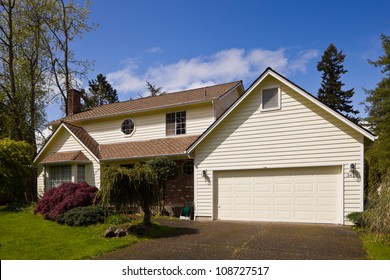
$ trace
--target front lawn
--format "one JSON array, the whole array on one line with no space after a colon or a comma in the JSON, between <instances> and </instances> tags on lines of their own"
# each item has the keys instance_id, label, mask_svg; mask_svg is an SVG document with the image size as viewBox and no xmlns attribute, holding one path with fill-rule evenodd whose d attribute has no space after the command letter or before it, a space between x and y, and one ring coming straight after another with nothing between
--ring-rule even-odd
<instances>
[{"instance_id":1,"label":"front lawn","mask_svg":"<svg viewBox=\"0 0 390 280\"><path fill-rule=\"evenodd\" d=\"M363 243L365 249L370 259L377 260L390 260L390 236L389 234L385 234L365 232L364 231L359 233L359 236Z\"/></svg>"},{"instance_id":2,"label":"front lawn","mask_svg":"<svg viewBox=\"0 0 390 280\"><path fill-rule=\"evenodd\" d=\"M147 237L140 238L133 235L129 235L121 238L112 238L108 239L101 237L110 225L102 224L85 227L72 227L45 220L39 215L35 215L30 211L11 212L2 210L0 213L0 260L22 260L26 259L31 260L64 260L89 259L107 252L141 241ZM152 230L151 235L156 236L164 234L169 228L161 226L155 225Z\"/></svg>"}]
</instances>

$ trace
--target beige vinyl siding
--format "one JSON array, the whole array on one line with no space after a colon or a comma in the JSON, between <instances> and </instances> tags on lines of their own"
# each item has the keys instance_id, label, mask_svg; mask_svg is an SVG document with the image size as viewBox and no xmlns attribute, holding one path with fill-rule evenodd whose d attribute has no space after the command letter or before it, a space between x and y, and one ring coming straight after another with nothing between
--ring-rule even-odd
<instances>
[{"instance_id":1,"label":"beige vinyl siding","mask_svg":"<svg viewBox=\"0 0 390 280\"><path fill-rule=\"evenodd\" d=\"M323 166L344 166L344 215L354 211L362 211L361 181L357 178L348 177L349 163L354 162L360 175L363 176L361 157L363 136L321 108L288 87L277 83L275 79L268 77L265 81L252 91L199 145L195 150L196 178L197 182L196 195L196 216L213 218L213 170L231 170ZM260 112L260 92L262 88L277 84L281 87L282 108L278 110ZM202 170L207 170L208 175L207 179L202 176Z\"/></svg>"},{"instance_id":2,"label":"beige vinyl siding","mask_svg":"<svg viewBox=\"0 0 390 280\"><path fill-rule=\"evenodd\" d=\"M177 108L169 110L150 112L130 115L121 117L121 118L97 120L90 122L76 125L81 125L99 144L104 144L117 143L129 141L139 141L166 137L166 126L165 128L166 113L184 111L186 111L186 135L201 135L207 127L214 121L213 108L211 103L204 104L195 106L191 106L187 108ZM135 131L131 136L125 135L120 130L122 122L127 118L131 118L135 123Z\"/></svg>"},{"instance_id":3,"label":"beige vinyl siding","mask_svg":"<svg viewBox=\"0 0 390 280\"><path fill-rule=\"evenodd\" d=\"M100 188L100 164L96 160L93 155L80 144L63 126L54 137L55 137L40 156L38 162L42 161L46 156L54 152L82 151L85 155L92 163L85 163L86 182L91 185ZM45 190L45 181L48 182L48 173L45 168L42 164L38 164L38 176L37 180L38 188L38 193L41 197ZM76 164L72 167L72 177L76 175L73 171L77 169Z\"/></svg>"}]
</instances>

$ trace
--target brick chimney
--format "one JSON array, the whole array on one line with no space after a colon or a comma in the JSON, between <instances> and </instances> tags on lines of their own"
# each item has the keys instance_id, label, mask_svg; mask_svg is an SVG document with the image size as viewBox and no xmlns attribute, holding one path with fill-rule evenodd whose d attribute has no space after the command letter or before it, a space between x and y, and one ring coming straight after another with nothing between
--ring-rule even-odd
<instances>
[{"instance_id":1,"label":"brick chimney","mask_svg":"<svg viewBox=\"0 0 390 280\"><path fill-rule=\"evenodd\" d=\"M81 110L81 92L77 90L73 89L72 89L68 92L67 97L67 110L66 115L72 115L80 112Z\"/></svg>"}]
</instances>

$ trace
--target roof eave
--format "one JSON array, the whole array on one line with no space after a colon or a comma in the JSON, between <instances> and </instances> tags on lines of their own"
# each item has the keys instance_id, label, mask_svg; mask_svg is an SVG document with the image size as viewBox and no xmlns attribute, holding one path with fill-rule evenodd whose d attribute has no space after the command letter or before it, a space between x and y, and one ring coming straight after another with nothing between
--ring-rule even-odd
<instances>
[{"instance_id":1,"label":"roof eave","mask_svg":"<svg viewBox=\"0 0 390 280\"><path fill-rule=\"evenodd\" d=\"M300 87L295 84L283 76L273 70L272 68L268 67L249 87L225 112L200 135L187 149L186 152L189 156L203 139L233 110L242 102L249 93L269 75L286 84L300 94L305 97L331 114L360 133L369 140L374 141L378 138L376 136L357 125L343 116L339 113L334 111Z\"/></svg>"},{"instance_id":2,"label":"roof eave","mask_svg":"<svg viewBox=\"0 0 390 280\"><path fill-rule=\"evenodd\" d=\"M66 120L65 122L71 123L73 122L84 121L88 121L102 119L106 118L117 117L132 114L147 112L162 110L167 109L184 106L195 105L201 104L212 103L214 99L218 99L218 97L216 98L212 98L200 101L183 103L167 106L154 107L149 109L135 110L106 115L87 118L84 118L72 120ZM47 126L59 124L65 120L61 119L60 120L54 121L51 122L47 124Z\"/></svg>"},{"instance_id":3,"label":"roof eave","mask_svg":"<svg viewBox=\"0 0 390 280\"><path fill-rule=\"evenodd\" d=\"M184 151L183 153L175 154L168 154L154 155L150 155L133 157L129 157L111 158L104 158L100 160L103 162L117 161L130 160L137 160L150 158L161 157L179 157L186 156L186 154Z\"/></svg>"}]
</instances>

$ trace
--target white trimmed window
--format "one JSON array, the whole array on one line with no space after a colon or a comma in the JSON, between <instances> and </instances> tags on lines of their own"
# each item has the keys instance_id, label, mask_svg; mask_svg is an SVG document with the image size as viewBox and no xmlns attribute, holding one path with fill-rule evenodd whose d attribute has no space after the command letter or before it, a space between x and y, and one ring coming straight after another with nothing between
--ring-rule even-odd
<instances>
[{"instance_id":1,"label":"white trimmed window","mask_svg":"<svg viewBox=\"0 0 390 280\"><path fill-rule=\"evenodd\" d=\"M133 120L131 119L127 119L123 121L121 125L121 131L126 135L132 135L134 131L135 127L135 124Z\"/></svg>"},{"instance_id":2,"label":"white trimmed window","mask_svg":"<svg viewBox=\"0 0 390 280\"><path fill-rule=\"evenodd\" d=\"M272 88L267 88L262 90L261 93L261 111L274 110L280 109L281 108L281 104L280 88L278 87L274 87Z\"/></svg>"},{"instance_id":3,"label":"white trimmed window","mask_svg":"<svg viewBox=\"0 0 390 280\"><path fill-rule=\"evenodd\" d=\"M56 187L61 184L66 182L70 182L72 181L71 170L71 166L69 165L65 165L63 166L50 166L49 169L49 187L51 188Z\"/></svg>"},{"instance_id":4,"label":"white trimmed window","mask_svg":"<svg viewBox=\"0 0 390 280\"><path fill-rule=\"evenodd\" d=\"M86 182L85 169L85 165L77 165L77 181L78 183L85 182Z\"/></svg>"},{"instance_id":5,"label":"white trimmed window","mask_svg":"<svg viewBox=\"0 0 390 280\"><path fill-rule=\"evenodd\" d=\"M166 135L175 135L186 134L186 111L180 111L182 112L168 113L166 115Z\"/></svg>"}]
</instances>

